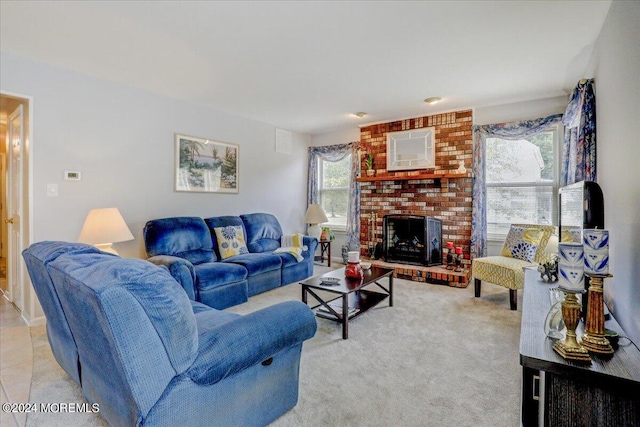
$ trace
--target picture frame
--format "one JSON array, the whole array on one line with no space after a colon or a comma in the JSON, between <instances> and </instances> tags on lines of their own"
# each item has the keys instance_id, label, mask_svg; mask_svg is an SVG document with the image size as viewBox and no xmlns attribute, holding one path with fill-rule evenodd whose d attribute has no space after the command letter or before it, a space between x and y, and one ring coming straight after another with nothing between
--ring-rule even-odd
<instances>
[{"instance_id":1,"label":"picture frame","mask_svg":"<svg viewBox=\"0 0 640 427\"><path fill-rule=\"evenodd\" d=\"M214 140L175 133L175 165L174 178L175 184L174 191L179 192L227 193L234 194L239 194L239 145Z\"/></svg>"}]
</instances>

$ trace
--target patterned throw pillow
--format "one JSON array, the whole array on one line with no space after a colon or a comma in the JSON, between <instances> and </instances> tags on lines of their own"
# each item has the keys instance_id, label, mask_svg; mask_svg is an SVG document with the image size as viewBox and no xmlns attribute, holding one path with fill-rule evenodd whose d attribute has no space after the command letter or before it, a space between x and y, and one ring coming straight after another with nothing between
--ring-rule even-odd
<instances>
[{"instance_id":1,"label":"patterned throw pillow","mask_svg":"<svg viewBox=\"0 0 640 427\"><path fill-rule=\"evenodd\" d=\"M501 256L511 257L529 262L534 262L536 252L543 236L543 230L539 228L524 227L512 225L510 229L502 249Z\"/></svg>"},{"instance_id":2,"label":"patterned throw pillow","mask_svg":"<svg viewBox=\"0 0 640 427\"><path fill-rule=\"evenodd\" d=\"M214 229L218 243L219 250L222 260L233 256L249 253L247 248L243 231L242 226L227 226L223 227L215 227Z\"/></svg>"}]
</instances>

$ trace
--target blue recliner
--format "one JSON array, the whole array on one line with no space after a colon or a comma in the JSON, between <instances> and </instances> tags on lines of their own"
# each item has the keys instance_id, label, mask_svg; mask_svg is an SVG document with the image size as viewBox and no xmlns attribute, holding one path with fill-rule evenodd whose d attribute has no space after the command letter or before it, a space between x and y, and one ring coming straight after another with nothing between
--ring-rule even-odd
<instances>
[{"instance_id":1,"label":"blue recliner","mask_svg":"<svg viewBox=\"0 0 640 427\"><path fill-rule=\"evenodd\" d=\"M303 244L307 249L302 252L300 262L290 253L272 253L280 247L283 234L281 226L275 216L265 213L255 213L241 216L221 216L202 219L198 217L177 217L151 220L147 222L143 232L148 259L152 263L166 266L172 275L184 288L190 298L215 308L222 309L245 302L250 296L313 276L313 258L318 245L317 239L307 236L303 237ZM240 227L245 237L248 252L222 259L215 230L226 227Z\"/></svg>"},{"instance_id":2,"label":"blue recliner","mask_svg":"<svg viewBox=\"0 0 640 427\"><path fill-rule=\"evenodd\" d=\"M68 324L56 290L47 271L47 267L50 262L54 261L61 255L71 253L81 254L102 253L95 247L86 245L60 242L52 242L47 245L35 245L29 250L22 253L35 291L47 320L46 328L48 340L56 360L79 386L81 382L81 374L77 346ZM116 256L104 253L107 256Z\"/></svg>"},{"instance_id":3,"label":"blue recliner","mask_svg":"<svg viewBox=\"0 0 640 427\"><path fill-rule=\"evenodd\" d=\"M274 215L266 213L255 213L251 214L239 215L246 231L247 239L247 246L250 253L270 253L281 246L281 240L283 233L280 223ZM318 245L317 239L309 236L304 236L303 243L307 249L302 252L304 260L299 263L292 254L286 253L282 253L276 254L282 259L281 276L281 283L284 285L307 278L313 275L313 267L314 255Z\"/></svg>"},{"instance_id":4,"label":"blue recliner","mask_svg":"<svg viewBox=\"0 0 640 427\"><path fill-rule=\"evenodd\" d=\"M76 345L81 374L80 383L85 398L91 403L98 403L101 415L113 426L255 426L269 423L297 404L299 366L302 343L314 335L317 327L313 313L306 305L296 301L285 302L242 316L217 310L191 300L167 270L140 259L123 259L74 244L55 242L35 243L23 252L35 288L43 307L58 304L59 311L47 311L47 322L63 324L70 332ZM66 344L57 334L49 334L53 347ZM73 377L73 366L60 364ZM52 284L55 292L41 292Z\"/></svg>"},{"instance_id":5,"label":"blue recliner","mask_svg":"<svg viewBox=\"0 0 640 427\"><path fill-rule=\"evenodd\" d=\"M223 260L224 263L238 264L244 266L247 271L248 295L252 296L280 286L282 285L281 276L282 260L280 256L272 253L279 245L268 251L253 253L249 248L249 253L233 256ZM242 219L237 216L219 216L217 217L205 218L205 222L209 228L214 250L219 259L222 259L219 249L218 241L214 230L219 227L238 226L244 230L245 238L247 235Z\"/></svg>"},{"instance_id":6,"label":"blue recliner","mask_svg":"<svg viewBox=\"0 0 640 427\"><path fill-rule=\"evenodd\" d=\"M247 274L247 269L238 264L217 262L218 258L213 249L211 236L208 228L203 219L198 217L176 217L148 221L144 228L143 232L147 254L151 263L168 267L171 274L182 286L190 299L201 302L213 308L222 309L248 301Z\"/></svg>"}]
</instances>

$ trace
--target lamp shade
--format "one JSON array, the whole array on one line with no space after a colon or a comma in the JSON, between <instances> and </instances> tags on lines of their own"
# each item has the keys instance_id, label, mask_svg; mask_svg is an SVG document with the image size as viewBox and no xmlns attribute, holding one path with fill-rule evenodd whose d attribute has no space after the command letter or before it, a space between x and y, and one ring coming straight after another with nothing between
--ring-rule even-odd
<instances>
[{"instance_id":1,"label":"lamp shade","mask_svg":"<svg viewBox=\"0 0 640 427\"><path fill-rule=\"evenodd\" d=\"M102 208L100 209L92 209L87 216L80 234L78 241L84 243L95 245L109 244L119 242L133 240L134 238L119 211L118 208Z\"/></svg>"},{"instance_id":2,"label":"lamp shade","mask_svg":"<svg viewBox=\"0 0 640 427\"><path fill-rule=\"evenodd\" d=\"M318 224L328 222L328 219L320 204L310 204L306 212L305 217L305 223L310 224Z\"/></svg>"}]
</instances>

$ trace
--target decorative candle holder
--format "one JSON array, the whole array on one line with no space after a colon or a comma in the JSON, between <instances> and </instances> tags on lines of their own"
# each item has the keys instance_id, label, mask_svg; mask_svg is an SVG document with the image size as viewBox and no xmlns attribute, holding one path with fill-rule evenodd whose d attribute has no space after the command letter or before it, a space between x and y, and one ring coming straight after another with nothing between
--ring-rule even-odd
<instances>
[{"instance_id":1,"label":"decorative candle holder","mask_svg":"<svg viewBox=\"0 0 640 427\"><path fill-rule=\"evenodd\" d=\"M454 270L455 268L455 262L454 247L453 242L447 242L447 250L446 265L446 269L449 270Z\"/></svg>"},{"instance_id":2,"label":"decorative candle holder","mask_svg":"<svg viewBox=\"0 0 640 427\"><path fill-rule=\"evenodd\" d=\"M455 260L455 272L461 272L462 270L462 260L464 257L462 251L462 247L456 247L455 249L456 253Z\"/></svg>"},{"instance_id":3,"label":"decorative candle holder","mask_svg":"<svg viewBox=\"0 0 640 427\"><path fill-rule=\"evenodd\" d=\"M565 359L580 362L591 363L591 358L587 350L577 341L576 328L581 316L581 305L577 298L577 294L583 294L584 290L564 288L561 287L560 289L565 295L562 305L562 315L566 328L566 332L564 340L558 341L553 345L553 349Z\"/></svg>"},{"instance_id":4,"label":"decorative candle holder","mask_svg":"<svg viewBox=\"0 0 640 427\"><path fill-rule=\"evenodd\" d=\"M582 344L588 351L599 354L606 355L612 355L614 351L608 339L605 338L604 300L603 299L603 279L609 277L614 277L609 274L604 275L585 273L590 279L590 283L588 291L588 303L585 327L585 333L582 337Z\"/></svg>"}]
</instances>

